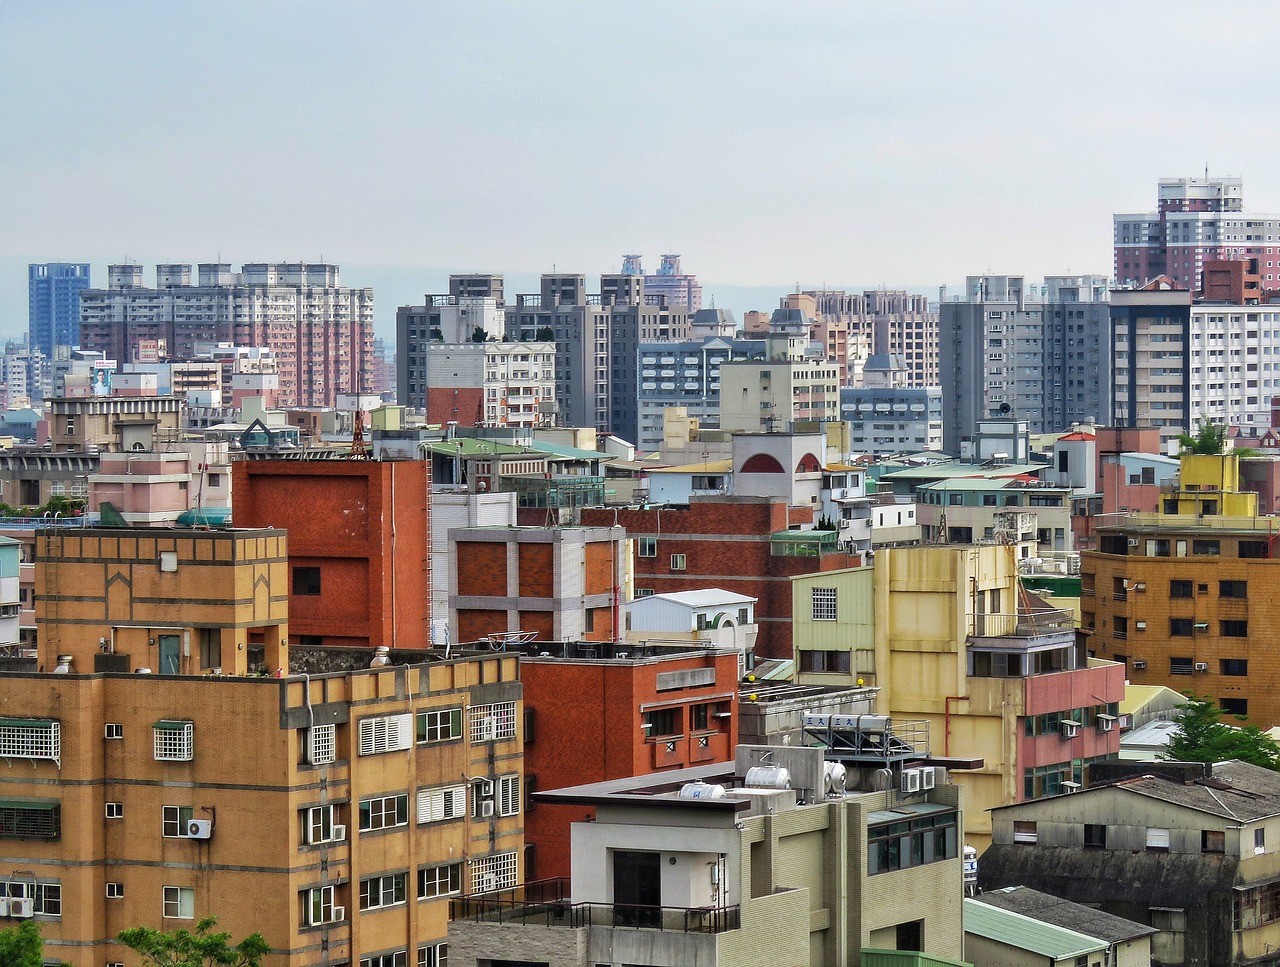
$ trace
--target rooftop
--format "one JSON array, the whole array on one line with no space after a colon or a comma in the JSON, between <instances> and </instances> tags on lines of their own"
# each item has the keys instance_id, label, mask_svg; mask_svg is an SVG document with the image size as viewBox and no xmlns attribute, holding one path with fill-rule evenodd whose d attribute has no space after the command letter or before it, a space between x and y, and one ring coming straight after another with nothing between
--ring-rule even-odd
<instances>
[{"instance_id":1,"label":"rooftop","mask_svg":"<svg viewBox=\"0 0 1280 967\"><path fill-rule=\"evenodd\" d=\"M1109 944L1084 934L972 899L965 898L963 916L965 933L970 933L1020 949L1027 950L1053 960L1082 956L1105 949Z\"/></svg>"},{"instance_id":2,"label":"rooftop","mask_svg":"<svg viewBox=\"0 0 1280 967\"><path fill-rule=\"evenodd\" d=\"M922 466L912 466L883 473L880 478L886 481L923 479L923 480L971 477L999 478L1011 477L1023 474L1036 475L1048 468L1046 464L997 464L991 465L957 462L934 463Z\"/></svg>"},{"instance_id":3,"label":"rooftop","mask_svg":"<svg viewBox=\"0 0 1280 967\"><path fill-rule=\"evenodd\" d=\"M685 605L692 608L709 607L731 604L741 604L754 603L757 598L718 588L707 588L695 590L660 593L636 599L629 604L635 605L651 601L669 601Z\"/></svg>"},{"instance_id":4,"label":"rooftop","mask_svg":"<svg viewBox=\"0 0 1280 967\"><path fill-rule=\"evenodd\" d=\"M1122 942L1158 933L1157 929L1089 907L1023 886L1015 886L984 893L975 898L978 902L1031 917L1038 921L1060 927L1111 943Z\"/></svg>"}]
</instances>

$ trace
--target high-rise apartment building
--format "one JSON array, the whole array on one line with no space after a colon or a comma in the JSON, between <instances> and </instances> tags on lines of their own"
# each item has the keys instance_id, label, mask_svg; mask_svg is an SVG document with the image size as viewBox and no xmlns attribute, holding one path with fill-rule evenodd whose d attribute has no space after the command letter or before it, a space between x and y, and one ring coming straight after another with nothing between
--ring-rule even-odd
<instances>
[{"instance_id":1,"label":"high-rise apartment building","mask_svg":"<svg viewBox=\"0 0 1280 967\"><path fill-rule=\"evenodd\" d=\"M648 294L666 296L669 305L683 307L691 314L702 308L702 287L696 276L681 272L680 254L663 254L657 274L644 274L642 266L642 255L624 255L622 275L643 277Z\"/></svg>"},{"instance_id":2,"label":"high-rise apartment building","mask_svg":"<svg viewBox=\"0 0 1280 967\"><path fill-rule=\"evenodd\" d=\"M228 263L199 264L194 283L190 264L157 265L155 287L144 287L141 265L110 265L108 289L86 289L80 298L81 347L102 352L110 359L131 360L140 341L163 341L170 359L186 361L214 343L270 348L276 357L279 388L277 399L281 405L334 406L339 394L362 394L372 385L373 290L339 286L339 266L327 263L247 263L235 274Z\"/></svg>"},{"instance_id":3,"label":"high-rise apartment building","mask_svg":"<svg viewBox=\"0 0 1280 967\"><path fill-rule=\"evenodd\" d=\"M979 421L1006 413L1027 422L1032 433L1054 432L1103 416L1111 411L1111 340L1106 276L1095 275L1046 277L1043 286L1027 286L1023 276L968 276L965 299L940 304L939 356L947 362L940 373L944 405L944 450L958 455L961 441L972 436Z\"/></svg>"},{"instance_id":4,"label":"high-rise apartment building","mask_svg":"<svg viewBox=\"0 0 1280 967\"><path fill-rule=\"evenodd\" d=\"M831 324L842 322L848 330L849 386L860 383L860 365L867 355L898 355L907 366L907 385L914 387L938 385L938 313L930 309L927 297L902 290L865 290L862 294L823 289L802 291L799 295L813 299L815 322Z\"/></svg>"},{"instance_id":5,"label":"high-rise apartment building","mask_svg":"<svg viewBox=\"0 0 1280 967\"><path fill-rule=\"evenodd\" d=\"M1263 283L1280 281L1280 214L1246 214L1243 204L1242 178L1198 178L1163 179L1159 180L1157 211L1113 214L1114 248L1114 276L1119 286L1141 286L1161 275L1166 275L1191 291L1201 290L1204 266L1209 260L1257 259Z\"/></svg>"},{"instance_id":6,"label":"high-rise apartment building","mask_svg":"<svg viewBox=\"0 0 1280 967\"><path fill-rule=\"evenodd\" d=\"M86 263L41 263L29 265L29 344L48 356L53 356L53 347L57 345L74 346L79 343L80 327L80 292L90 286L90 265Z\"/></svg>"}]
</instances>

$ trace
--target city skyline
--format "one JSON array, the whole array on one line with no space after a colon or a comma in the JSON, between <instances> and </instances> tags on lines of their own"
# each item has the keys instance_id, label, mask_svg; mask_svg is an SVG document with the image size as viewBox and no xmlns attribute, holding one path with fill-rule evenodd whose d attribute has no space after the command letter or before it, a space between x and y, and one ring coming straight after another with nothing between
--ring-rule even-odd
<instances>
[{"instance_id":1,"label":"city skyline","mask_svg":"<svg viewBox=\"0 0 1280 967\"><path fill-rule=\"evenodd\" d=\"M0 238L0 331L15 336L25 325L25 264L42 261L121 262L323 258L343 266L351 283L377 289L377 331L388 335L395 310L452 272L489 271L533 278L543 271L616 272L623 253L678 251L718 304L738 311L772 305L716 292L748 287L905 287L931 291L979 272L1042 274L1110 272L1110 214L1148 208L1159 177L1239 174L1253 211L1280 210L1267 163L1280 136L1252 122L1252 107L1280 84L1267 66L1267 31L1206 31L1193 5L1075 6L1068 24L1057 10L1006 4L869 9L825 4L783 10L762 4L658 5L636 18L611 5L381 7L375 20L352 8L227 5L174 18L157 5L132 8L132 18L89 4L56 7L8 4L0 12L0 93L14 147L0 154L0 172L13 189ZM1155 16L1164 42L1194 42L1199 62L1231 64L1233 84L1251 97L1228 100L1197 71L1161 70L1160 103L1130 107L1126 90L1153 91L1150 59L1132 55L1134 37L1148 37ZM1235 15L1264 23L1267 8L1252 3ZM148 50L146 58L94 56L125 47Z\"/></svg>"}]
</instances>

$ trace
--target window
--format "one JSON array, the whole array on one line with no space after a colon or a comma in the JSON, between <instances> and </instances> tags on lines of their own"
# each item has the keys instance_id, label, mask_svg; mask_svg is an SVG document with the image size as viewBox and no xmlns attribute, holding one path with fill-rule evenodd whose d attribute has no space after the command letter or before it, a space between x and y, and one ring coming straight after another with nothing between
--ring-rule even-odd
<instances>
[{"instance_id":1,"label":"window","mask_svg":"<svg viewBox=\"0 0 1280 967\"><path fill-rule=\"evenodd\" d=\"M516 733L515 702L504 702L485 705L474 705L469 710L470 739L472 743L515 738Z\"/></svg>"},{"instance_id":2,"label":"window","mask_svg":"<svg viewBox=\"0 0 1280 967\"><path fill-rule=\"evenodd\" d=\"M671 570L678 571L682 571L686 570L686 554L672 554L670 559L671 563Z\"/></svg>"},{"instance_id":3,"label":"window","mask_svg":"<svg viewBox=\"0 0 1280 967\"><path fill-rule=\"evenodd\" d=\"M956 858L958 846L957 813L943 812L927 816L868 826L868 874L872 875Z\"/></svg>"},{"instance_id":4,"label":"window","mask_svg":"<svg viewBox=\"0 0 1280 967\"><path fill-rule=\"evenodd\" d=\"M105 885L105 895L107 899L119 899L124 897L124 888L123 883L119 882L108 881Z\"/></svg>"},{"instance_id":5,"label":"window","mask_svg":"<svg viewBox=\"0 0 1280 967\"><path fill-rule=\"evenodd\" d=\"M1015 821L1013 831L1013 840L1015 844L1036 845L1038 837L1037 825L1035 821Z\"/></svg>"},{"instance_id":6,"label":"window","mask_svg":"<svg viewBox=\"0 0 1280 967\"><path fill-rule=\"evenodd\" d=\"M1202 830L1201 845L1201 849L1202 853L1215 853L1220 854L1225 852L1225 832L1218 830Z\"/></svg>"},{"instance_id":7,"label":"window","mask_svg":"<svg viewBox=\"0 0 1280 967\"><path fill-rule=\"evenodd\" d=\"M517 815L520 810L520 777L516 775L499 777L498 786L498 814L503 817Z\"/></svg>"},{"instance_id":8,"label":"window","mask_svg":"<svg viewBox=\"0 0 1280 967\"><path fill-rule=\"evenodd\" d=\"M34 915L48 917L61 917L61 881L47 881L33 880L28 877L23 879L0 880L0 897L7 897L11 899L26 899L32 901L32 911Z\"/></svg>"},{"instance_id":9,"label":"window","mask_svg":"<svg viewBox=\"0 0 1280 967\"><path fill-rule=\"evenodd\" d=\"M401 950L392 952L360 958L360 967L407 967L407 950Z\"/></svg>"},{"instance_id":10,"label":"window","mask_svg":"<svg viewBox=\"0 0 1280 967\"><path fill-rule=\"evenodd\" d=\"M104 738L111 740L123 740L123 727L122 723L111 723L109 722L104 724Z\"/></svg>"},{"instance_id":11,"label":"window","mask_svg":"<svg viewBox=\"0 0 1280 967\"><path fill-rule=\"evenodd\" d=\"M0 758L37 759L48 759L60 764L60 723L56 720L13 718L0 718Z\"/></svg>"},{"instance_id":12,"label":"window","mask_svg":"<svg viewBox=\"0 0 1280 967\"><path fill-rule=\"evenodd\" d=\"M512 851L470 860L470 870L472 893L478 893L511 888L516 886L518 876L516 852Z\"/></svg>"},{"instance_id":13,"label":"window","mask_svg":"<svg viewBox=\"0 0 1280 967\"><path fill-rule=\"evenodd\" d=\"M461 892L461 882L462 868L460 862L441 866L420 868L418 872L418 899L429 899Z\"/></svg>"},{"instance_id":14,"label":"window","mask_svg":"<svg viewBox=\"0 0 1280 967\"><path fill-rule=\"evenodd\" d=\"M417 967L448 967L448 943L442 942L437 944L424 945L418 948L418 962Z\"/></svg>"},{"instance_id":15,"label":"window","mask_svg":"<svg viewBox=\"0 0 1280 967\"><path fill-rule=\"evenodd\" d=\"M408 825L408 794L400 794L380 797L373 797L359 802L359 828L361 832L369 832Z\"/></svg>"},{"instance_id":16,"label":"window","mask_svg":"<svg viewBox=\"0 0 1280 967\"><path fill-rule=\"evenodd\" d=\"M314 726L307 730L308 756L309 762L314 765L327 764L336 761L336 724L322 724Z\"/></svg>"},{"instance_id":17,"label":"window","mask_svg":"<svg viewBox=\"0 0 1280 967\"><path fill-rule=\"evenodd\" d=\"M820 588L816 587L811 589L811 616L813 621L836 621L838 616L837 589L833 588Z\"/></svg>"},{"instance_id":18,"label":"window","mask_svg":"<svg viewBox=\"0 0 1280 967\"><path fill-rule=\"evenodd\" d=\"M466 807L466 787L461 785L431 789L420 789L417 795L417 823L423 824L465 817Z\"/></svg>"},{"instance_id":19,"label":"window","mask_svg":"<svg viewBox=\"0 0 1280 967\"><path fill-rule=\"evenodd\" d=\"M459 707L418 712L416 719L416 739L419 744L427 744L460 740L462 736L462 709Z\"/></svg>"},{"instance_id":20,"label":"window","mask_svg":"<svg viewBox=\"0 0 1280 967\"><path fill-rule=\"evenodd\" d=\"M1192 551L1193 555L1205 555L1216 556L1220 555L1220 542L1216 540L1197 539L1192 541Z\"/></svg>"},{"instance_id":21,"label":"window","mask_svg":"<svg viewBox=\"0 0 1280 967\"><path fill-rule=\"evenodd\" d=\"M54 841L60 839L60 802L56 800L15 798L0 800L0 838Z\"/></svg>"},{"instance_id":22,"label":"window","mask_svg":"<svg viewBox=\"0 0 1280 967\"><path fill-rule=\"evenodd\" d=\"M361 911L378 909L405 903L407 898L407 873L396 873L372 877L361 881L359 907Z\"/></svg>"},{"instance_id":23,"label":"window","mask_svg":"<svg viewBox=\"0 0 1280 967\"><path fill-rule=\"evenodd\" d=\"M162 836L166 838L185 838L187 825L193 818L193 807L165 805L162 809Z\"/></svg>"},{"instance_id":24,"label":"window","mask_svg":"<svg viewBox=\"0 0 1280 967\"><path fill-rule=\"evenodd\" d=\"M293 568L292 577L292 594L303 596L317 596L321 594L321 576L319 567L306 567L298 566Z\"/></svg>"},{"instance_id":25,"label":"window","mask_svg":"<svg viewBox=\"0 0 1280 967\"><path fill-rule=\"evenodd\" d=\"M1106 848L1107 828L1105 824L1092 824L1086 823L1084 826L1084 846L1087 848Z\"/></svg>"},{"instance_id":26,"label":"window","mask_svg":"<svg viewBox=\"0 0 1280 967\"><path fill-rule=\"evenodd\" d=\"M639 557L646 558L653 558L657 556L657 539L652 537L642 537L637 539L637 553Z\"/></svg>"},{"instance_id":27,"label":"window","mask_svg":"<svg viewBox=\"0 0 1280 967\"><path fill-rule=\"evenodd\" d=\"M366 718L359 721L359 756L405 750L411 748L413 741L413 718L410 713Z\"/></svg>"},{"instance_id":28,"label":"window","mask_svg":"<svg viewBox=\"0 0 1280 967\"><path fill-rule=\"evenodd\" d=\"M153 738L154 758L158 761L191 761L193 757L193 723L188 721L161 720L153 725Z\"/></svg>"},{"instance_id":29,"label":"window","mask_svg":"<svg viewBox=\"0 0 1280 967\"><path fill-rule=\"evenodd\" d=\"M104 807L105 819L119 819L123 818L123 803L119 802L106 802Z\"/></svg>"},{"instance_id":30,"label":"window","mask_svg":"<svg viewBox=\"0 0 1280 967\"><path fill-rule=\"evenodd\" d=\"M336 886L328 885L303 891L302 896L304 907L304 920L309 925L318 925L344 920L346 913L345 909L336 905Z\"/></svg>"},{"instance_id":31,"label":"window","mask_svg":"<svg viewBox=\"0 0 1280 967\"><path fill-rule=\"evenodd\" d=\"M1167 852L1170 847L1170 831L1166 828L1148 827L1146 831L1146 849L1150 851L1160 851Z\"/></svg>"},{"instance_id":32,"label":"window","mask_svg":"<svg viewBox=\"0 0 1280 967\"><path fill-rule=\"evenodd\" d=\"M1190 618L1170 618L1170 635L1174 637L1189 637L1193 636L1193 620Z\"/></svg>"},{"instance_id":33,"label":"window","mask_svg":"<svg viewBox=\"0 0 1280 967\"><path fill-rule=\"evenodd\" d=\"M1193 597L1193 582L1189 580L1170 580L1170 598L1179 599L1188 599Z\"/></svg>"},{"instance_id":34,"label":"window","mask_svg":"<svg viewBox=\"0 0 1280 967\"><path fill-rule=\"evenodd\" d=\"M164 918L194 919L194 889L172 886L163 886L163 914Z\"/></svg>"},{"instance_id":35,"label":"window","mask_svg":"<svg viewBox=\"0 0 1280 967\"><path fill-rule=\"evenodd\" d=\"M1220 635L1223 637L1238 637L1243 638L1248 637L1248 620L1222 620L1220 623Z\"/></svg>"},{"instance_id":36,"label":"window","mask_svg":"<svg viewBox=\"0 0 1280 967\"><path fill-rule=\"evenodd\" d=\"M307 808L301 811L302 832L302 842L309 845L331 842L342 842L345 838L345 827L338 825L339 809L338 805L321 805Z\"/></svg>"},{"instance_id":37,"label":"window","mask_svg":"<svg viewBox=\"0 0 1280 967\"><path fill-rule=\"evenodd\" d=\"M1247 676L1248 672L1248 659L1223 659L1219 661L1220 669L1220 674L1226 676Z\"/></svg>"},{"instance_id":38,"label":"window","mask_svg":"<svg viewBox=\"0 0 1280 967\"><path fill-rule=\"evenodd\" d=\"M683 731L683 717L680 708L666 708L649 711L644 714L642 726L647 738L651 738L682 735Z\"/></svg>"},{"instance_id":39,"label":"window","mask_svg":"<svg viewBox=\"0 0 1280 967\"><path fill-rule=\"evenodd\" d=\"M1247 598L1247 581L1239 580L1221 580L1219 583L1219 594L1221 598L1225 598L1242 599Z\"/></svg>"},{"instance_id":40,"label":"window","mask_svg":"<svg viewBox=\"0 0 1280 967\"><path fill-rule=\"evenodd\" d=\"M800 668L801 672L824 673L834 673L849 674L851 669L851 653L847 650L803 650L799 652L800 662Z\"/></svg>"},{"instance_id":41,"label":"window","mask_svg":"<svg viewBox=\"0 0 1280 967\"><path fill-rule=\"evenodd\" d=\"M1258 828L1254 830L1254 850L1256 856L1266 852L1265 837L1265 828Z\"/></svg>"},{"instance_id":42,"label":"window","mask_svg":"<svg viewBox=\"0 0 1280 967\"><path fill-rule=\"evenodd\" d=\"M1235 697L1223 697L1219 699L1220 707L1223 713L1230 715L1244 717L1248 717L1248 699Z\"/></svg>"}]
</instances>

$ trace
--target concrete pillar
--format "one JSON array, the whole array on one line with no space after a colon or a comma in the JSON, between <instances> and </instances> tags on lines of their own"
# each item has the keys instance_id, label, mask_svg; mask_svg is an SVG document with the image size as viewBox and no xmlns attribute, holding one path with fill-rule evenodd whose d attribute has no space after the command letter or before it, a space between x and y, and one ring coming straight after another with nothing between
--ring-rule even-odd
<instances>
[{"instance_id":1,"label":"concrete pillar","mask_svg":"<svg viewBox=\"0 0 1280 967\"><path fill-rule=\"evenodd\" d=\"M263 627L264 641L264 661L269 674L273 674L276 669L281 669L284 674L288 674L289 670L288 655L288 628L287 623Z\"/></svg>"}]
</instances>

